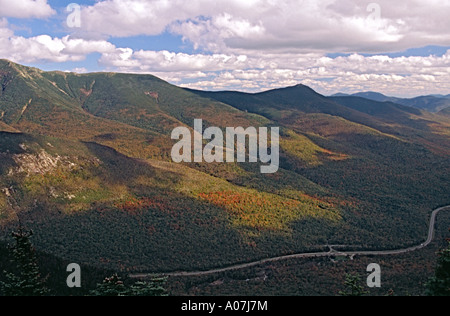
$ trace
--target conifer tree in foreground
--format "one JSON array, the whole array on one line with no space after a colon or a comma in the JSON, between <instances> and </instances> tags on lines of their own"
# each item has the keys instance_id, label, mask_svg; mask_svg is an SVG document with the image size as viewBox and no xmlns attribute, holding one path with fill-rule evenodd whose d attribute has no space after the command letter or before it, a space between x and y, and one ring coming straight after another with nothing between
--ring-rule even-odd
<instances>
[{"instance_id":1,"label":"conifer tree in foreground","mask_svg":"<svg viewBox=\"0 0 450 316\"><path fill-rule=\"evenodd\" d=\"M14 245L9 247L14 267L14 272L5 272L5 282L0 282L0 287L5 296L41 296L46 295L48 291L45 285L45 281L41 277L34 248L30 239L33 235L32 231L27 231L20 227L17 231L12 233L12 236L15 241Z\"/></svg>"},{"instance_id":2,"label":"conifer tree in foreground","mask_svg":"<svg viewBox=\"0 0 450 316\"><path fill-rule=\"evenodd\" d=\"M90 292L90 296L166 296L167 294L164 285L168 279L162 278L154 277L151 281L147 282L137 282L130 286L127 286L124 282L121 277L115 274L111 277L107 278L106 277L102 284L98 284L96 289Z\"/></svg>"},{"instance_id":3,"label":"conifer tree in foreground","mask_svg":"<svg viewBox=\"0 0 450 316\"><path fill-rule=\"evenodd\" d=\"M427 285L427 290L426 294L429 296L450 296L450 240L447 247L439 252L438 265L434 277L430 279Z\"/></svg>"},{"instance_id":4,"label":"conifer tree in foreground","mask_svg":"<svg viewBox=\"0 0 450 316\"><path fill-rule=\"evenodd\" d=\"M346 288L344 291L342 291L338 292L339 296L354 296L352 297L363 296L369 294L369 292L365 291L363 286L360 285L362 281L360 276L358 273L357 275L347 274L346 279L344 284Z\"/></svg>"}]
</instances>

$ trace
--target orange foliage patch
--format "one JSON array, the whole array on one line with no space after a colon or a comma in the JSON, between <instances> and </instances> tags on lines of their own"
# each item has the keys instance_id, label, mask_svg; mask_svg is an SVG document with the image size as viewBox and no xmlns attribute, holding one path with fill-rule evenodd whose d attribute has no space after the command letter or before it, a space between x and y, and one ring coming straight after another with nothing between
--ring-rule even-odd
<instances>
[{"instance_id":1,"label":"orange foliage patch","mask_svg":"<svg viewBox=\"0 0 450 316\"><path fill-rule=\"evenodd\" d=\"M199 198L217 206L224 208L231 217L235 226L252 228L259 231L284 230L287 223L295 213L295 211L301 209L302 203L296 200L277 198L262 194L255 194L239 192L225 191L220 192L204 193L200 193Z\"/></svg>"}]
</instances>

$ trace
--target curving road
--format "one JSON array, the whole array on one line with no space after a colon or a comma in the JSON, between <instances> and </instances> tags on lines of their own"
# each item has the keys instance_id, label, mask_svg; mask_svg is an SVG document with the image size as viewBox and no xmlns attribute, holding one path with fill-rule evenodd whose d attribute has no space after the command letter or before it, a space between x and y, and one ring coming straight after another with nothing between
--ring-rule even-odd
<instances>
[{"instance_id":1,"label":"curving road","mask_svg":"<svg viewBox=\"0 0 450 316\"><path fill-rule=\"evenodd\" d=\"M206 271L182 272L178 272L158 274L163 276L174 277L202 276L219 273L243 269L261 265L268 263L276 262L290 259L311 258L330 257L338 255L351 257L358 256L381 256L402 254L416 251L424 248L430 245L434 237L435 231L436 217L441 211L450 210L450 205L436 209L431 216L428 237L425 243L417 246L404 249L381 251L357 251L351 252L337 251L333 249L333 246L328 246L331 250L328 252L312 253L305 253L282 256L261 260L249 263L235 265L224 268L215 269ZM134 274L130 275L131 278L142 279L152 276L156 274L145 274Z\"/></svg>"}]
</instances>

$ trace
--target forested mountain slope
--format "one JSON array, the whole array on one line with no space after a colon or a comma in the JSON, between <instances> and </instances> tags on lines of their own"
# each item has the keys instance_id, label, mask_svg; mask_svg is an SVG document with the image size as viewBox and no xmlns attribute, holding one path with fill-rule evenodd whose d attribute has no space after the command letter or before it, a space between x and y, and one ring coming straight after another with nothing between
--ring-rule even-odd
<instances>
[{"instance_id":1,"label":"forested mountain slope","mask_svg":"<svg viewBox=\"0 0 450 316\"><path fill-rule=\"evenodd\" d=\"M233 92L211 93L181 89L150 75L116 74L112 73L80 74L42 71L0 60L0 220L4 239L19 220L35 231L34 240L38 249L65 260L81 261L92 266L128 271L151 271L160 272L207 269L279 255L321 249L328 244L347 245L351 248L384 249L415 245L426 237L430 212L439 205L449 204L450 172L450 121L448 117L393 104L343 98L327 98L302 85L256 94ZM281 128L281 162L279 173L267 175L260 174L259 165L250 163L174 164L169 156L175 142L170 139L171 130L179 126L192 127L195 118L202 119L205 127L276 126Z\"/></svg>"}]
</instances>

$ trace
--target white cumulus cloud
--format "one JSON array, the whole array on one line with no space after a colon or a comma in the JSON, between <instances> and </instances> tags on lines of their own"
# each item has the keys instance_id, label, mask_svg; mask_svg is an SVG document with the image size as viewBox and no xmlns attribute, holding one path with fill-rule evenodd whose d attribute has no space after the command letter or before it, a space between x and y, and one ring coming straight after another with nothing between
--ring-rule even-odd
<instances>
[{"instance_id":1,"label":"white cumulus cloud","mask_svg":"<svg viewBox=\"0 0 450 316\"><path fill-rule=\"evenodd\" d=\"M6 19L0 19L0 57L21 63L48 62L55 62L78 61L84 60L88 54L96 52L101 53L106 53L111 51L115 51L116 47L112 44L103 40L88 40L72 38L69 35L62 38L54 37L47 35L41 35L27 38L22 36L16 36L10 28Z\"/></svg>"},{"instance_id":2,"label":"white cumulus cloud","mask_svg":"<svg viewBox=\"0 0 450 316\"><path fill-rule=\"evenodd\" d=\"M193 88L221 90L236 89L253 92L303 83L325 94L374 90L393 95L411 96L420 94L441 93L447 94L450 89L450 52L437 56L389 57L387 53L431 45L450 46L450 18L450 0L401 0L395 1L379 0L375 3L363 0L184 0L99 0L81 7L81 27L68 36L58 37L43 34L31 37L17 36L5 17L47 17L55 13L45 0L0 1L0 28L0 57L23 63L83 61L89 54L100 53L99 63L105 70L138 73L151 73L171 82ZM133 49L126 46L118 47L110 42L112 37L131 37L139 35L160 35L164 33L178 35L193 45L195 51L183 52L178 51ZM331 53L348 53L340 57L326 57ZM20 5L30 5L20 11Z\"/></svg>"},{"instance_id":3,"label":"white cumulus cloud","mask_svg":"<svg viewBox=\"0 0 450 316\"><path fill-rule=\"evenodd\" d=\"M47 2L47 0L0 0L0 17L25 18L47 18L55 14L56 12Z\"/></svg>"},{"instance_id":4,"label":"white cumulus cloud","mask_svg":"<svg viewBox=\"0 0 450 316\"><path fill-rule=\"evenodd\" d=\"M206 49L213 52L244 50L288 51L369 52L373 53L404 50L413 47L432 45L450 46L450 38L447 33L450 28L450 0L421 1L417 0L377 0L375 7L370 1L354 0L255 0L250 1L234 0L103 0L82 8L82 27L84 31L108 36L119 37L142 35L158 35L168 31L178 34L198 48Z\"/></svg>"},{"instance_id":5,"label":"white cumulus cloud","mask_svg":"<svg viewBox=\"0 0 450 316\"><path fill-rule=\"evenodd\" d=\"M238 89L253 92L303 83L309 85L325 95L340 92L354 92L370 90L376 90L390 95L413 96L420 94L445 93L450 90L450 50L442 56L412 57L390 57L385 55L365 56L359 54L330 58L318 53L312 54L299 54L295 53L273 54L260 52L247 55L227 54L189 54L164 51L149 51L118 48L113 51L103 54L100 63L109 70L133 73L152 73L164 79L190 88L220 90Z\"/></svg>"}]
</instances>

